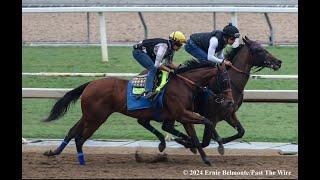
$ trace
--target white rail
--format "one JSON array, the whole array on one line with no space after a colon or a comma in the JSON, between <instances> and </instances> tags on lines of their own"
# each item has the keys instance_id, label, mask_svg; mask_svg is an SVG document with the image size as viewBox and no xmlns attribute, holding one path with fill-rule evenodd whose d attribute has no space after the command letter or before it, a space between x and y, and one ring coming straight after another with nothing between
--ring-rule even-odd
<instances>
[{"instance_id":1,"label":"white rail","mask_svg":"<svg viewBox=\"0 0 320 180\"><path fill-rule=\"evenodd\" d=\"M298 90L245 90L244 93L244 101L249 102L297 102L298 100ZM22 88L22 97L25 98L59 98L72 89L68 88Z\"/></svg>"},{"instance_id":2,"label":"white rail","mask_svg":"<svg viewBox=\"0 0 320 180\"><path fill-rule=\"evenodd\" d=\"M51 72L47 72L31 73L25 72L27 73L22 73L23 76L36 76L55 77L132 77L138 75L138 73L65 73ZM254 79L294 79L294 80L298 79L298 75L251 75L251 78Z\"/></svg>"},{"instance_id":3,"label":"white rail","mask_svg":"<svg viewBox=\"0 0 320 180\"><path fill-rule=\"evenodd\" d=\"M67 73L49 72L41 72L39 73L22 73L22 75L27 76L44 76L51 77L49 76L58 77L132 77L138 75L138 73Z\"/></svg>"},{"instance_id":4,"label":"white rail","mask_svg":"<svg viewBox=\"0 0 320 180\"><path fill-rule=\"evenodd\" d=\"M231 7L225 6L227 7L51 7L29 8L22 8L22 13L51 13L84 12L228 12L245 13L249 12L250 13L298 13L298 7Z\"/></svg>"}]
</instances>

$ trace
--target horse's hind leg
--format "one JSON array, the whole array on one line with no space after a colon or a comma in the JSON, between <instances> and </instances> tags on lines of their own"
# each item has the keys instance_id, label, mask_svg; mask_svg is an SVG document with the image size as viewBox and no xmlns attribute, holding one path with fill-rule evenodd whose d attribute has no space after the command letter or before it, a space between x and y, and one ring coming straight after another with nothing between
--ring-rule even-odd
<instances>
[{"instance_id":1,"label":"horse's hind leg","mask_svg":"<svg viewBox=\"0 0 320 180\"><path fill-rule=\"evenodd\" d=\"M48 156L52 156L59 155L67 145L70 141L71 139L75 137L75 136L79 130L83 125L82 119L80 119L69 131L67 135L64 139L62 143L53 151L50 150L45 152L44 155Z\"/></svg>"},{"instance_id":2,"label":"horse's hind leg","mask_svg":"<svg viewBox=\"0 0 320 180\"><path fill-rule=\"evenodd\" d=\"M83 117L84 126L82 127L81 131L77 132L75 139L76 147L78 155L78 158L80 165L85 165L84 154L82 148L85 141L92 136L95 131L100 127L100 125L104 123L111 113L108 113L107 116L102 117L98 118L89 118L91 119L85 118Z\"/></svg>"},{"instance_id":3,"label":"horse's hind leg","mask_svg":"<svg viewBox=\"0 0 320 180\"><path fill-rule=\"evenodd\" d=\"M157 136L160 141L159 145L158 146L159 151L161 152L166 148L166 144L165 139L163 134L162 134L157 130L150 124L150 120L140 119L138 119L138 123L151 132L155 135Z\"/></svg>"}]
</instances>

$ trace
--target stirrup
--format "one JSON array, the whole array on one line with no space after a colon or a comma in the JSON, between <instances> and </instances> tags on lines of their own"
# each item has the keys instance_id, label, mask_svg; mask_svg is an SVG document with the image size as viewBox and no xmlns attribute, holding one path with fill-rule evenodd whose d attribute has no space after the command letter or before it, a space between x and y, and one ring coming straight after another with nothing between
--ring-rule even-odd
<instances>
[{"instance_id":1,"label":"stirrup","mask_svg":"<svg viewBox=\"0 0 320 180\"><path fill-rule=\"evenodd\" d=\"M149 92L144 96L148 99L153 99L153 97L158 93L151 91Z\"/></svg>"}]
</instances>

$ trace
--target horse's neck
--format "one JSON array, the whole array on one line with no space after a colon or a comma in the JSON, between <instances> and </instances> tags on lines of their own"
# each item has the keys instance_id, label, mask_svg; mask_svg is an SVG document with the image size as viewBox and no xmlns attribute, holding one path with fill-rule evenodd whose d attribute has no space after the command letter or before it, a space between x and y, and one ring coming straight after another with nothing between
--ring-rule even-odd
<instances>
[{"instance_id":1,"label":"horse's neck","mask_svg":"<svg viewBox=\"0 0 320 180\"><path fill-rule=\"evenodd\" d=\"M233 65L239 69L247 73L249 75L252 67L249 63L250 63L250 56L249 51L247 47L243 47L235 57L234 63ZM246 75L238 72L232 69L229 70L229 75L230 79L237 87L240 91L243 91L248 81L249 77ZM233 85L230 85L234 88L236 88L232 86Z\"/></svg>"},{"instance_id":2,"label":"horse's neck","mask_svg":"<svg viewBox=\"0 0 320 180\"><path fill-rule=\"evenodd\" d=\"M210 79L212 79L212 77L216 75L216 70L212 67L207 67L209 68L204 68L198 69L184 73L183 72L183 76L184 76L194 82L200 86L203 86L208 85Z\"/></svg>"}]
</instances>

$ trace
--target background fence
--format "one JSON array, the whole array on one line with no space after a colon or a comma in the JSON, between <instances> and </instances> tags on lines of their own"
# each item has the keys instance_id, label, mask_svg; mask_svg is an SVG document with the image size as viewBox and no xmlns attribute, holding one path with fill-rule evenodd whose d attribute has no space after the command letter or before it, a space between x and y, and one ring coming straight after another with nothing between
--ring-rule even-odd
<instances>
[{"instance_id":1,"label":"background fence","mask_svg":"<svg viewBox=\"0 0 320 180\"><path fill-rule=\"evenodd\" d=\"M298 90L244 90L244 101L247 102L297 102L298 98ZM59 98L66 94L69 91L73 89L57 88L22 88L22 97L25 98Z\"/></svg>"},{"instance_id":2,"label":"background fence","mask_svg":"<svg viewBox=\"0 0 320 180\"><path fill-rule=\"evenodd\" d=\"M100 7L86 7L82 3L82 7L70 7L71 3L66 3L68 7L62 7L65 5L60 3L60 7L42 7L45 5L33 4L34 1L25 1L22 11L24 13L23 24L23 37L25 42L34 41L30 38L29 27L33 34L34 32L32 29L34 22L30 22L36 20L38 24L37 29L40 30L39 21L48 25L52 18L56 18L60 16L56 22L50 23L54 26L62 22L69 17L71 17L70 21L64 23L69 23L67 29L72 29L71 36L78 36L76 31L77 27L87 32L87 42L90 42L90 28L95 28L99 26L102 61L108 61L107 42L107 33L112 35L110 38L120 41L119 36L123 35L124 42L137 41L143 39L142 37L132 39L137 34L137 29L141 29L141 23L144 30L144 39L148 37L149 31L154 34L149 37L167 37L170 32L176 30L183 30L187 36L198 31L212 31L212 26L200 22L204 21L213 20L213 29L217 29L216 20L217 20L216 13L229 13L223 20L222 26L226 25L230 20L234 25L238 26L238 13L259 13L263 14L265 21L263 26L268 27L254 32L247 33L241 29L262 28L256 19L252 19L256 16L250 16L250 19L242 24L239 28L242 33L254 35L261 31L265 32L270 31L266 35L270 45L275 44L275 32L279 34L286 34L286 36L291 32L297 35L297 14L298 10L297 6L297 2L287 1L279 1L271 3L261 2L255 2L256 6L250 5L249 1L243 1L242 3L230 2L224 5L211 2L206 4L202 3L194 4L196 1L185 2L183 6L178 7L165 1L164 4L167 6L161 6L160 0L160 6L148 1L143 1L137 6L137 1L127 2L125 8L121 2L111 4L107 1L103 4L108 7L101 7L101 1L98 3ZM285 26L280 26L285 28L284 33L278 33L272 24L272 18L269 17L268 13L295 13L294 17L283 17L281 23L289 23ZM150 24L150 27L141 13L153 13L154 17L147 17L152 21L149 23L155 22L155 30ZM95 22L91 27L89 13L98 13L98 17L95 17L95 21L99 18L99 25ZM107 14L108 22L106 20L106 13L115 13L132 13L130 14L124 14L124 17L120 18L121 15L115 15ZM41 33L49 33L52 29L57 30L51 26L47 26L47 31L41 31ZM77 18L79 12L86 17ZM204 28L187 28L192 25ZM75 1L73 6L80 6L79 2ZM50 13L42 15L36 15L33 13ZM117 23L111 25L110 21L114 21L115 18ZM32 13L32 16L25 16L25 13ZM45 39L49 40L53 38L46 38L47 34L43 34ZM203 16L196 16L205 13L211 13ZM137 13L141 22L137 22ZM153 32L160 32L161 34L157 35ZM297 36L293 38L297 43ZM148 6L143 6L143 4L148 4ZM50 14L55 12L55 16ZM81 27L76 25L81 23ZM255 40L260 38L253 37ZM246 6L238 6L242 4ZM60 28L59 24L56 28ZM192 16L187 17L187 14ZM108 30L109 28L114 30ZM70 36L65 38L68 39Z\"/></svg>"}]
</instances>

